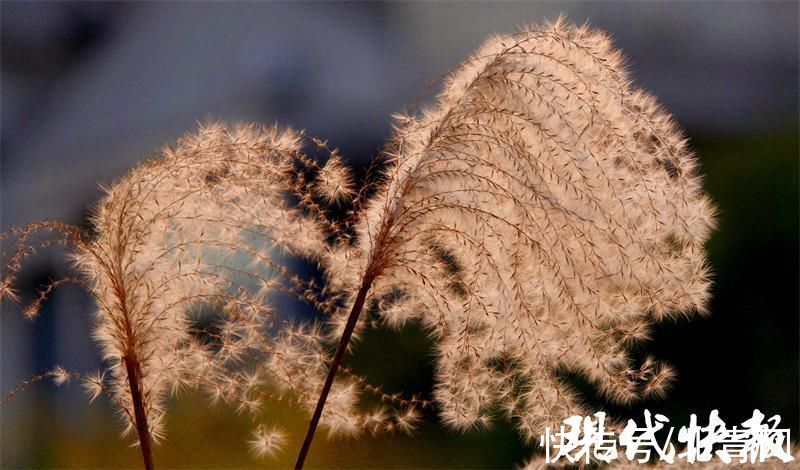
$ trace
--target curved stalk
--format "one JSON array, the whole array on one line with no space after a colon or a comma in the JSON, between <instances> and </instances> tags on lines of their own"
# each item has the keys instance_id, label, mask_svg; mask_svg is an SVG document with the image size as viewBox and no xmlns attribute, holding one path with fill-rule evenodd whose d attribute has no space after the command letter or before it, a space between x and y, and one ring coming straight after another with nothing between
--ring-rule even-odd
<instances>
[{"instance_id":1,"label":"curved stalk","mask_svg":"<svg viewBox=\"0 0 800 470\"><path fill-rule=\"evenodd\" d=\"M304 440L295 464L295 469L298 470L302 469L306 458L309 451L330 390L343 357L353 333L359 317L364 305L367 293L373 281L365 279L358 292L333 359L313 414Z\"/></svg>"},{"instance_id":2,"label":"curved stalk","mask_svg":"<svg viewBox=\"0 0 800 470\"><path fill-rule=\"evenodd\" d=\"M141 371L138 361L130 356L126 356L124 360L126 367L129 385L133 403L135 423L137 433L139 440L144 466L146 470L153 470L154 467L152 453L152 441L147 420L142 393L140 385Z\"/></svg>"}]
</instances>

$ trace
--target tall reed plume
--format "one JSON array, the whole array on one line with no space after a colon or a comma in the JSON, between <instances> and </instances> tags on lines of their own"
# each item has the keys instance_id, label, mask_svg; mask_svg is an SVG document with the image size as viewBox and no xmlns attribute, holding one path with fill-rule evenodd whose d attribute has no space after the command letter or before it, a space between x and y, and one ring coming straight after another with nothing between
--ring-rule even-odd
<instances>
[{"instance_id":1,"label":"tall reed plume","mask_svg":"<svg viewBox=\"0 0 800 470\"><path fill-rule=\"evenodd\" d=\"M82 377L93 398L105 392L117 404L129 432L136 432L146 467L153 467L152 442L163 437L166 397L186 388L196 388L245 412L256 413L267 400L279 400L313 414L295 466L302 467L319 424L331 434L412 430L428 400L386 393L342 365L352 340L372 325L395 327L414 321L428 330L436 349L434 402L445 424L459 430L488 427L498 413L513 422L526 441L583 408L574 390L558 376L565 369L581 374L611 401L625 404L644 397L664 395L674 372L653 358L633 360L630 347L647 339L654 322L705 311L710 282L703 247L714 224L713 207L703 192L693 156L669 115L646 93L633 87L620 54L605 34L560 20L507 36L494 37L450 74L435 104L417 115L401 116L378 181L365 185L356 197L352 175L340 155L323 142L276 127L205 125L110 187L92 219L91 233L59 223L36 224L14 232L6 241L7 268L0 284L2 297L18 299L12 286L23 261L40 244L58 243L73 246L78 275L46 286L26 312L32 318L51 289L71 280L84 286L96 299L95 335L108 366L104 374ZM269 306L276 295L289 295L309 304L323 315L323 321L301 326ZM283 431L271 425L257 424L249 445L259 455L275 453L287 442ZM314 262L324 273L324 283L301 279L291 268L298 257ZM302 151L309 143L328 154L323 166ZM77 373L58 368L34 379L53 377L60 383ZM364 393L378 395L381 405L366 410L358 405ZM349 218L330 215L340 207L352 207ZM55 237L36 239L40 230L53 230ZM361 318L365 310L375 314L368 322Z\"/></svg>"},{"instance_id":2,"label":"tall reed plume","mask_svg":"<svg viewBox=\"0 0 800 470\"><path fill-rule=\"evenodd\" d=\"M357 322L364 305L375 304L381 323L397 326L413 320L427 327L436 342L437 357L435 399L445 424L462 430L489 425L497 408L530 440L568 416L583 411L577 396L556 374L564 367L581 373L611 401L626 404L642 397L663 395L674 373L669 367L649 357L637 365L628 354L631 345L647 339L653 322L706 310L710 278L702 246L713 226L713 207L702 191L693 156L669 115L647 93L633 88L620 55L605 34L559 21L490 40L450 75L435 105L416 116L401 116L381 188L358 216L357 241L339 262L328 263L331 285L350 293L352 308L348 317L339 316L342 333L339 353L364 324ZM312 423L304 452L314 435ZM337 373L334 362L328 381ZM324 405L324 390L317 416Z\"/></svg>"}]
</instances>

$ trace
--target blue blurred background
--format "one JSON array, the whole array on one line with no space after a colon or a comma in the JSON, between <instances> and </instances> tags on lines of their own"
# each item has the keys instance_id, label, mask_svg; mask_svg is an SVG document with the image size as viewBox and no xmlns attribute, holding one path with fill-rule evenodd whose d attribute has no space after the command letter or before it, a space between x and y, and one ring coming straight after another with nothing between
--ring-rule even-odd
<instances>
[{"instance_id":1,"label":"blue blurred background","mask_svg":"<svg viewBox=\"0 0 800 470\"><path fill-rule=\"evenodd\" d=\"M491 34L516 31L516 27L565 14L574 22L588 22L611 33L628 58L636 84L654 93L684 127L700 157L709 191L720 208L720 227L709 246L717 281L709 318L660 326L650 348L677 368L678 378L670 398L615 413L636 416L643 406L660 410L680 426L692 411L703 420L714 407L733 425L760 409L769 416L779 412L795 437L799 431L798 184L798 2L587 2L405 2L377 3L3 2L0 6L2 50L0 224L3 229L49 217L84 224L88 208L100 195L97 183L110 183L144 157L209 117L233 121L279 122L330 140L356 165L364 165L378 153L391 132L390 114L414 106L427 85L455 66ZM118 439L119 427L104 402L88 405L78 386L56 388L43 383L0 409L3 467L138 466L137 452ZM446 433L432 417L415 438L383 438L315 444L310 465L333 467L506 467L520 462L531 452L507 425L482 435ZM79 291L66 288L53 297L40 320L26 323L14 307L4 306L0 321L0 394L12 390L19 381L57 364L87 372L100 366L97 352L89 340L90 303ZM211 410L192 398L174 405L167 442L156 450L156 461L164 466L235 467L258 465L245 454L246 421L225 409ZM394 388L430 390L430 356L425 336L411 328L399 335L379 332L360 346L373 361L357 361L354 367ZM26 291L68 269L55 253L44 253L27 265L22 281ZM275 415L301 432L303 417ZM287 465L295 445L281 459L268 465Z\"/></svg>"}]
</instances>

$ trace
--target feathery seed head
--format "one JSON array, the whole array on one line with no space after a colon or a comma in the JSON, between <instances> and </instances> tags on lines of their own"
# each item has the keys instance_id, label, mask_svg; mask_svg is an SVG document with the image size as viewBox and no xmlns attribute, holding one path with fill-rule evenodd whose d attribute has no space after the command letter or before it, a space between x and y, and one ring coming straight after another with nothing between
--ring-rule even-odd
<instances>
[{"instance_id":1,"label":"feathery seed head","mask_svg":"<svg viewBox=\"0 0 800 470\"><path fill-rule=\"evenodd\" d=\"M249 448L253 454L260 458L276 455L285 445L288 438L284 432L277 429L270 429L260 424L251 434L251 438L248 442Z\"/></svg>"},{"instance_id":2,"label":"feathery seed head","mask_svg":"<svg viewBox=\"0 0 800 470\"><path fill-rule=\"evenodd\" d=\"M632 88L621 54L604 33L559 21L491 39L451 74L435 105L399 123L383 187L363 208L357 228L358 242L346 272L331 271L352 293L364 277L375 279L369 296L377 301L384 322L393 325L417 319L436 333L438 353L436 398L446 423L461 429L486 425L496 404L519 415L520 431L528 437L580 410L580 403L552 371L564 365L581 372L611 400L625 403L643 396L661 394L672 375L668 367L645 364L632 375L628 347L647 338L651 322L705 309L710 282L703 246L714 225L714 208L702 190L694 157L670 116L646 92ZM508 358L505 372L496 370L495 358Z\"/></svg>"},{"instance_id":3,"label":"feathery seed head","mask_svg":"<svg viewBox=\"0 0 800 470\"><path fill-rule=\"evenodd\" d=\"M316 193L328 203L338 203L349 199L353 196L355 192L353 188L353 177L349 169L338 154L333 154L319 172L314 188Z\"/></svg>"},{"instance_id":4,"label":"feathery seed head","mask_svg":"<svg viewBox=\"0 0 800 470\"><path fill-rule=\"evenodd\" d=\"M49 373L53 380L56 385L61 385L69 381L71 374L67 371L60 365L53 368Z\"/></svg>"}]
</instances>

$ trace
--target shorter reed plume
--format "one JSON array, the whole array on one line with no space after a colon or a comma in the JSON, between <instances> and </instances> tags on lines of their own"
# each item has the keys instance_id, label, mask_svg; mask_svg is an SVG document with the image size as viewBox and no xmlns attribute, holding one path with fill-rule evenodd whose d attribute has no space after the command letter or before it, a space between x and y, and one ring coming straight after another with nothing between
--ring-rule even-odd
<instances>
[{"instance_id":1,"label":"shorter reed plume","mask_svg":"<svg viewBox=\"0 0 800 470\"><path fill-rule=\"evenodd\" d=\"M286 295L302 300L324 313L334 310L339 297L291 272L292 257L320 260L330 251L330 234L341 231L327 216L318 201L335 204L352 192L352 178L334 150L323 167L301 152L308 140L299 132L255 125L207 124L140 165L109 188L93 215L89 232L63 223L43 222L7 233L4 254L6 262L1 294L8 300L20 301L13 284L24 259L41 247L54 244L70 247L76 274L43 287L38 297L24 309L26 316L33 319L52 290L69 281L83 286L95 299L94 339L101 347L107 369L96 374L82 375L59 367L33 379L53 378L59 385L72 376L81 377L92 400L105 392L116 404L125 425L125 434L136 433L146 468L153 468L152 445L164 438L167 397L185 389L200 389L214 402L227 402L242 412L257 414L266 401L279 401L303 408L313 408L328 360L319 325L297 325L289 314L280 315L269 306L271 296ZM392 414L384 410L361 413L354 408L363 389L382 394L356 375L338 384L325 425L334 433L349 433L390 425ZM256 455L266 455L278 451L286 441L283 432L273 426L257 425L249 445ZM383 394L388 401L402 404L406 401ZM410 419L405 411L397 419Z\"/></svg>"}]
</instances>

